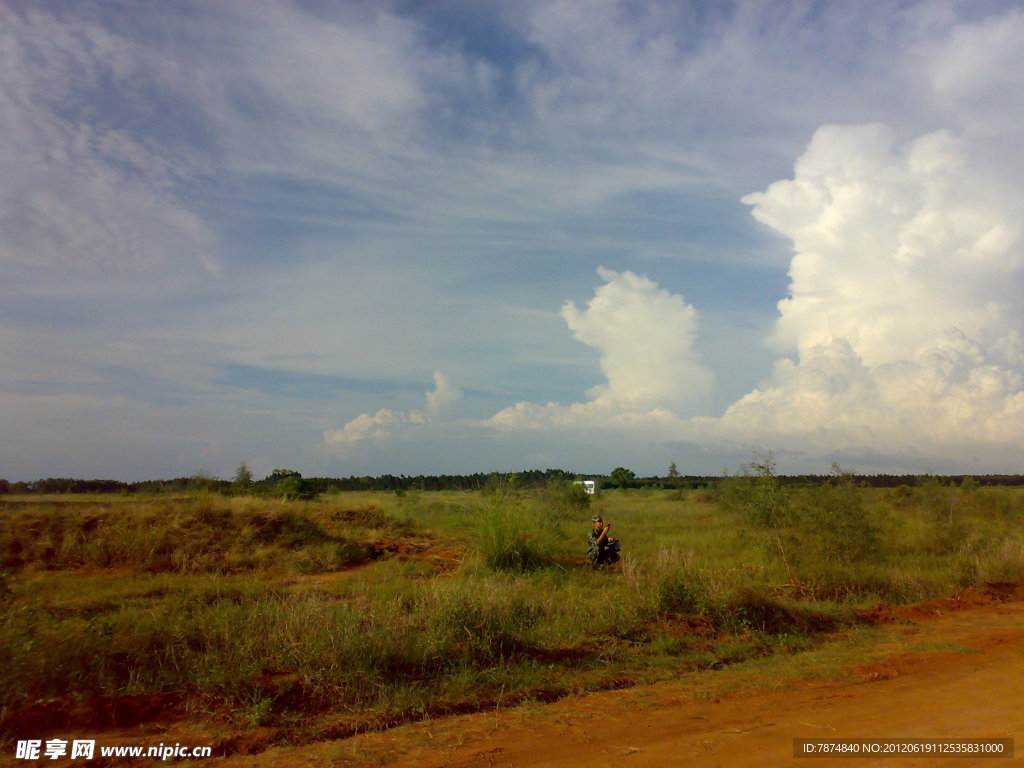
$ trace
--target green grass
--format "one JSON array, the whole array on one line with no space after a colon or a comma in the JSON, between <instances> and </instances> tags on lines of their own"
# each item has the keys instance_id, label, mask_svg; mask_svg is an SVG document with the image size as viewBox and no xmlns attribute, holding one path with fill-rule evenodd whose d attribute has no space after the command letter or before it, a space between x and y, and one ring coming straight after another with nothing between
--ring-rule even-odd
<instances>
[{"instance_id":1,"label":"green grass","mask_svg":"<svg viewBox=\"0 0 1024 768\"><path fill-rule=\"evenodd\" d=\"M709 493L614 490L582 505L559 489L490 493L332 493L315 502L215 496L24 501L0 505L0 721L9 731L19 708L38 702L151 693L179 694L191 707L221 711L243 725L294 724L328 711L385 722L463 711L662 679L706 669L768 669L788 658L814 672L817 649L828 631L860 632L855 608L885 602L905 603L952 594L968 585L1024 580L1024 494L985 488L965 492L938 487L924 493L846 488L843 497L787 488L786 505L797 511L785 525L759 526ZM376 544L398 538L465 549L456 569L437 572L427 560L370 559ZM584 564L585 539L593 512L601 513L625 546L620 568L596 572ZM835 548L867 521L878 530L872 552L854 561ZM825 529L812 519L818 510L831 524ZM346 578L306 578L338 571Z\"/></svg>"}]
</instances>

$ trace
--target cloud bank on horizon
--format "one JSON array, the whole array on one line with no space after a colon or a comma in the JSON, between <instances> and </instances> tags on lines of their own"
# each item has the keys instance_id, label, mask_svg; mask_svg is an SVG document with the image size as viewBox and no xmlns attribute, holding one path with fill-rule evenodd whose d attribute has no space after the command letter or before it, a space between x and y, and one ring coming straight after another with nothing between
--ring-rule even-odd
<instances>
[{"instance_id":1,"label":"cloud bank on horizon","mask_svg":"<svg viewBox=\"0 0 1024 768\"><path fill-rule=\"evenodd\" d=\"M868 14L849 3L542 1L312 4L291 0L156 5L131 15L103 3L0 2L0 130L0 430L0 477L99 476L134 479L209 471L226 477L244 460L258 473L287 465L308 474L439 473L550 466L596 472L624 464L639 472L735 470L757 451L772 450L785 471L820 471L835 460L860 471L1017 471L1024 403L1021 280L1024 187L1024 82L1018 64L1024 12L1013 0L914 0Z\"/></svg>"},{"instance_id":2,"label":"cloud bank on horizon","mask_svg":"<svg viewBox=\"0 0 1024 768\"><path fill-rule=\"evenodd\" d=\"M1024 258L1022 198L972 164L967 142L944 130L900 144L889 126L821 126L795 165L794 176L743 198L757 219L793 241L788 297L779 300L774 345L792 356L778 359L771 376L716 417L698 416L713 386L713 375L696 351L697 311L680 296L669 293L644 276L598 268L604 282L584 311L567 301L561 315L577 340L598 350L606 382L591 389L586 402L567 405L518 402L477 425L507 431L601 433L620 432L633 438L776 447L786 453L837 457L875 464L878 456L902 456L927 464L960 454L963 461L1006 467L1024 432L1024 341L1019 330L1024 311L1019 285ZM363 415L341 430L358 435L369 417Z\"/></svg>"}]
</instances>

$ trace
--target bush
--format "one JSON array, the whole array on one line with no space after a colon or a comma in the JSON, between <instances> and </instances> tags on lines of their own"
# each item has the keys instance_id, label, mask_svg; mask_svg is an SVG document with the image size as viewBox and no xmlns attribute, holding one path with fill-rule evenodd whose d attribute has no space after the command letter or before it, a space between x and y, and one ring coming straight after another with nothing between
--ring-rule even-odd
<instances>
[{"instance_id":1,"label":"bush","mask_svg":"<svg viewBox=\"0 0 1024 768\"><path fill-rule=\"evenodd\" d=\"M994 547L988 551L974 556L976 563L976 577L978 582L985 583L1019 583L1024 582L1024 546L1019 542L1005 542L1000 546Z\"/></svg>"},{"instance_id":2,"label":"bush","mask_svg":"<svg viewBox=\"0 0 1024 768\"><path fill-rule=\"evenodd\" d=\"M300 500L315 500L319 497L319 493L316 489L315 485L310 481L296 476L289 476L277 483L276 489L278 494L284 499L289 501Z\"/></svg>"},{"instance_id":3,"label":"bush","mask_svg":"<svg viewBox=\"0 0 1024 768\"><path fill-rule=\"evenodd\" d=\"M615 602L628 606L633 622L620 617L624 627L652 621L667 615L682 615L706 618L713 621L718 611L718 585L710 585L708 565L696 560L692 554L675 549L662 548L643 560L628 558L623 560L622 581L629 598Z\"/></svg>"},{"instance_id":4,"label":"bush","mask_svg":"<svg viewBox=\"0 0 1024 768\"><path fill-rule=\"evenodd\" d=\"M780 480L775 473L775 463L769 454L759 461L754 462L744 469L744 475L727 479L719 485L723 506L739 512L753 528L764 530L777 530L793 523L793 511Z\"/></svg>"},{"instance_id":5,"label":"bush","mask_svg":"<svg viewBox=\"0 0 1024 768\"><path fill-rule=\"evenodd\" d=\"M588 510L591 502L590 495L586 493L582 485L565 481L552 481L547 485L542 494L542 501L549 510L552 516L557 519L563 519Z\"/></svg>"},{"instance_id":6,"label":"bush","mask_svg":"<svg viewBox=\"0 0 1024 768\"><path fill-rule=\"evenodd\" d=\"M692 556L675 550L662 549L657 552L646 567L646 586L651 592L651 597L658 613L680 613L697 616L710 614L712 606L712 599L704 579L704 568L695 562Z\"/></svg>"},{"instance_id":7,"label":"bush","mask_svg":"<svg viewBox=\"0 0 1024 768\"><path fill-rule=\"evenodd\" d=\"M807 491L805 507L798 516L801 525L791 538L793 553L800 552L831 562L848 563L877 559L881 556L880 546L881 542L879 527L875 524L863 503L863 495L856 486L851 476L834 465L832 482Z\"/></svg>"}]
</instances>

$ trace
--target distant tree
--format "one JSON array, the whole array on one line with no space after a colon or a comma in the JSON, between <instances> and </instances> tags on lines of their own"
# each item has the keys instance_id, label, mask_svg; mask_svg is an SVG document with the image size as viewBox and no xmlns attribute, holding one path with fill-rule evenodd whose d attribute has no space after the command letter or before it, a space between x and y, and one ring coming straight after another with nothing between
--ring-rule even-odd
<instances>
[{"instance_id":1,"label":"distant tree","mask_svg":"<svg viewBox=\"0 0 1024 768\"><path fill-rule=\"evenodd\" d=\"M189 486L192 490L207 491L216 491L221 482L217 477L204 470L198 470L193 474L189 480Z\"/></svg>"},{"instance_id":2,"label":"distant tree","mask_svg":"<svg viewBox=\"0 0 1024 768\"><path fill-rule=\"evenodd\" d=\"M668 471L668 477L673 478L678 478L680 474L674 461L672 461L669 466Z\"/></svg>"},{"instance_id":3,"label":"distant tree","mask_svg":"<svg viewBox=\"0 0 1024 768\"><path fill-rule=\"evenodd\" d=\"M252 473L245 462L239 464L233 479L233 486L236 491L247 491L251 489L253 485L253 477Z\"/></svg>"},{"instance_id":4,"label":"distant tree","mask_svg":"<svg viewBox=\"0 0 1024 768\"><path fill-rule=\"evenodd\" d=\"M314 500L318 498L319 494L315 486L311 481L304 479L297 473L285 478L275 485L277 491L285 500Z\"/></svg>"},{"instance_id":5,"label":"distant tree","mask_svg":"<svg viewBox=\"0 0 1024 768\"><path fill-rule=\"evenodd\" d=\"M294 470L289 469L275 468L268 477L267 479L273 482L278 482L288 477L301 478L302 474Z\"/></svg>"},{"instance_id":6,"label":"distant tree","mask_svg":"<svg viewBox=\"0 0 1024 768\"><path fill-rule=\"evenodd\" d=\"M610 475L612 482L619 487L628 487L635 478L636 476L634 472L624 467L618 467L613 469Z\"/></svg>"}]
</instances>

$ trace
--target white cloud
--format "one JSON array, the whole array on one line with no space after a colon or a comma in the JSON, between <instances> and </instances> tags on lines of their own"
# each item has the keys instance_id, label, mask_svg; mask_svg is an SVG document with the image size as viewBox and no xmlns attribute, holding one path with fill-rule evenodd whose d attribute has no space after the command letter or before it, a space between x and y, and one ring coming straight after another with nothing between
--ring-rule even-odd
<instances>
[{"instance_id":1,"label":"white cloud","mask_svg":"<svg viewBox=\"0 0 1024 768\"><path fill-rule=\"evenodd\" d=\"M683 415L698 413L707 403L714 379L695 346L697 331L697 311L680 296L670 293L648 278L627 271L620 273L602 267L597 272L605 282L583 310L570 301L561 308L563 317L576 339L600 352L600 366L607 380L588 391L589 401L566 406L550 403L546 407L521 402L496 414L484 423L497 428L543 429L546 425L561 428L572 426L626 427L631 429L643 425L663 425Z\"/></svg>"},{"instance_id":2,"label":"white cloud","mask_svg":"<svg viewBox=\"0 0 1024 768\"><path fill-rule=\"evenodd\" d=\"M602 267L597 272L606 283L598 289L583 311L570 301L563 306L562 315L576 339L601 352L601 368L608 381L587 392L594 405L626 411L640 411L666 407L678 413L689 413L700 408L710 394L713 377L695 348L698 314L681 296L669 293L648 278L629 272L618 273Z\"/></svg>"},{"instance_id":3,"label":"white cloud","mask_svg":"<svg viewBox=\"0 0 1024 768\"><path fill-rule=\"evenodd\" d=\"M973 165L961 141L948 132L934 133L897 148L894 133L883 125L862 126L826 126L819 129L795 168L795 179L775 183L765 192L746 196L744 201L754 205L754 216L793 240L795 253L790 266L790 296L779 303L778 339L783 348L795 347L800 354L834 338L845 338L869 365L903 359L929 345L950 326L972 335L1003 334L1020 303L1017 289L1006 278L1021 266L1021 227L1006 200L998 199Z\"/></svg>"},{"instance_id":4,"label":"white cloud","mask_svg":"<svg viewBox=\"0 0 1024 768\"><path fill-rule=\"evenodd\" d=\"M1006 196L1008 178L989 176L993 165L978 162L974 142L946 130L901 144L887 125L822 126L795 165L795 177L744 198L758 219L794 241L789 296L780 302L774 343L796 357L778 359L771 377L716 418L696 417L695 405L710 389L711 375L695 352L696 313L683 299L632 273L600 272L606 281L584 311L567 302L562 314L578 341L599 349L607 382L589 391L590 401L571 405L519 403L496 414L484 424L500 430L587 438L601 431L634 444L698 442L722 448L760 447L784 451L804 468L832 457L897 457L903 468L968 467L1009 470L1024 431L1024 305L1020 292L1024 255L1020 195Z\"/></svg>"},{"instance_id":5,"label":"white cloud","mask_svg":"<svg viewBox=\"0 0 1024 768\"><path fill-rule=\"evenodd\" d=\"M429 417L436 417L464 396L462 390L453 384L448 377L439 372L434 372L433 376L435 388L426 394L426 412Z\"/></svg>"},{"instance_id":6,"label":"white cloud","mask_svg":"<svg viewBox=\"0 0 1024 768\"><path fill-rule=\"evenodd\" d=\"M362 414L349 422L344 427L325 431L324 438L329 445L345 445L367 440L381 440L393 436L396 430L407 425L427 423L422 411L415 410L404 412L387 409L382 409L373 414Z\"/></svg>"},{"instance_id":7,"label":"white cloud","mask_svg":"<svg viewBox=\"0 0 1024 768\"><path fill-rule=\"evenodd\" d=\"M381 409L373 414L362 414L340 428L326 430L323 435L324 444L336 455L345 456L357 445L383 442L393 439L402 439L409 436L410 430L439 422L454 403L462 397L462 391L450 382L447 376L439 372L434 372L434 388L425 394L425 410L415 409L407 411L398 411L390 409Z\"/></svg>"},{"instance_id":8,"label":"white cloud","mask_svg":"<svg viewBox=\"0 0 1024 768\"><path fill-rule=\"evenodd\" d=\"M796 165L794 179L775 183L766 192L748 196L756 217L794 241L789 297L780 302L777 340L796 352L796 360L780 359L771 378L729 408L714 431L736 440L772 442L807 451L883 451L950 463L963 452L1007 468L1007 450L1018 446L1023 433L1024 367L1020 332L1024 317L1020 291L1024 253L1021 229L1021 196L1003 197L1006 179L992 178L973 159L969 142L948 132L933 133L899 147L892 131L882 125L821 127Z\"/></svg>"},{"instance_id":9,"label":"white cloud","mask_svg":"<svg viewBox=\"0 0 1024 768\"><path fill-rule=\"evenodd\" d=\"M1019 97L1024 84L1024 75L1019 64L1021 39L1024 34L1024 11L1013 9L1006 13L974 23L955 25L950 33L922 50L927 79L939 103L945 108L962 116L967 127L977 134L986 135L1008 131L1019 131L1024 113L1024 105Z\"/></svg>"}]
</instances>

